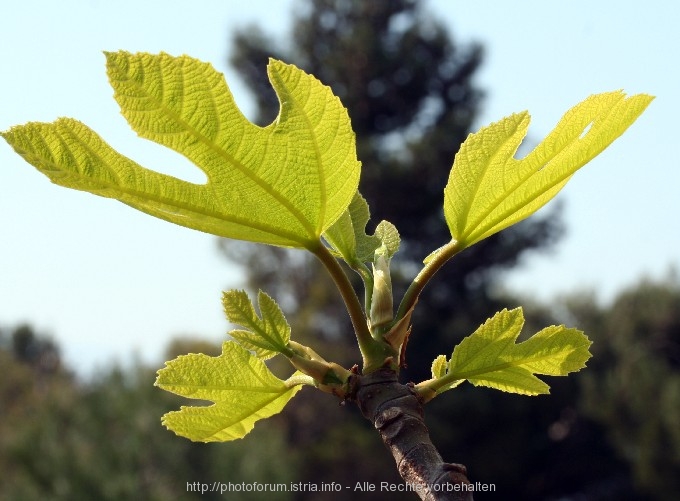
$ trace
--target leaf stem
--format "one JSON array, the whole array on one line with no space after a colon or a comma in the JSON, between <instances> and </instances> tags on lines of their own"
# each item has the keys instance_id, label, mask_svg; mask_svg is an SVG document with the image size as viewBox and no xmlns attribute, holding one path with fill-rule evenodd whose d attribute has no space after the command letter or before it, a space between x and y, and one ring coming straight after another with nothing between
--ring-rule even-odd
<instances>
[{"instance_id":1,"label":"leaf stem","mask_svg":"<svg viewBox=\"0 0 680 501\"><path fill-rule=\"evenodd\" d=\"M373 282L374 282L372 274L368 268L364 263L360 263L354 268L361 277L364 285L364 310L367 316L370 311L371 307L372 296L373 288Z\"/></svg>"},{"instance_id":2,"label":"leaf stem","mask_svg":"<svg viewBox=\"0 0 680 501\"><path fill-rule=\"evenodd\" d=\"M309 249L322 263L326 268L330 274L340 292L351 320L360 349L364 358L365 363L368 356L375 351L375 342L370 333L362 307L361 303L349 279L338 262L326 247L320 241L317 246Z\"/></svg>"},{"instance_id":3,"label":"leaf stem","mask_svg":"<svg viewBox=\"0 0 680 501\"><path fill-rule=\"evenodd\" d=\"M437 395L441 393L443 388L448 389L446 387L458 381L464 381L477 376L499 371L526 363L526 360L521 360L517 361L509 361L477 368L477 369L465 371L452 371L440 377L427 380L415 385L415 391L422 395L434 391ZM533 360L540 360L540 358L534 358Z\"/></svg>"},{"instance_id":4,"label":"leaf stem","mask_svg":"<svg viewBox=\"0 0 680 501\"><path fill-rule=\"evenodd\" d=\"M435 397L442 393L442 388L443 388L465 378L455 377L447 377L450 376L455 376L447 374L439 378L434 378L423 381L414 386L414 390L425 404Z\"/></svg>"},{"instance_id":5,"label":"leaf stem","mask_svg":"<svg viewBox=\"0 0 680 501\"><path fill-rule=\"evenodd\" d=\"M403 297L396 314L393 323L396 323L404 317L416 303L420 294L425 286L438 270L451 258L463 249L456 240L452 240L438 249L431 257L431 258L425 265L411 283Z\"/></svg>"}]
</instances>

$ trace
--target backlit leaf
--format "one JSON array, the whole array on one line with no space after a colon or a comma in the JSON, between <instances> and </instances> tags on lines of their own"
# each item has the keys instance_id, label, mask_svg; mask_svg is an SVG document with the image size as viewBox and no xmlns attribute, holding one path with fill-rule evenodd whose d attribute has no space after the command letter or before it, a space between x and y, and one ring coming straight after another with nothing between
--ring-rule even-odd
<instances>
[{"instance_id":1,"label":"backlit leaf","mask_svg":"<svg viewBox=\"0 0 680 501\"><path fill-rule=\"evenodd\" d=\"M243 326L248 330L235 329L229 332L230 336L237 340L243 347L254 352L259 358L266 359L285 351L290 338L290 327L277 303L263 291L258 292L258 305L260 310L261 318L257 314L246 292L241 290L230 290L223 293L223 303L225 314L230 322Z\"/></svg>"},{"instance_id":2,"label":"backlit leaf","mask_svg":"<svg viewBox=\"0 0 680 501\"><path fill-rule=\"evenodd\" d=\"M445 190L444 214L452 237L465 248L531 215L556 195L576 171L596 156L625 131L647 107L653 98L643 93L626 98L623 92L618 91L591 96L567 112L550 134L527 156L519 160L514 157L527 132L530 118L527 112L514 114L469 135L457 154Z\"/></svg>"},{"instance_id":3,"label":"backlit leaf","mask_svg":"<svg viewBox=\"0 0 680 501\"><path fill-rule=\"evenodd\" d=\"M373 260L373 253L380 244L380 239L375 236L367 235L365 229L370 217L369 205L358 191L347 209L341 216L326 232L323 236L332 247L336 255L341 256L347 263L365 263Z\"/></svg>"},{"instance_id":4,"label":"backlit leaf","mask_svg":"<svg viewBox=\"0 0 680 501\"><path fill-rule=\"evenodd\" d=\"M382 246L384 246L384 255L388 258L393 257L399 249L400 245L400 236L396 227L388 221L383 220L376 226L375 235L380 241Z\"/></svg>"},{"instance_id":5,"label":"backlit leaf","mask_svg":"<svg viewBox=\"0 0 680 501\"><path fill-rule=\"evenodd\" d=\"M386 250L385 255L391 258L398 250L400 243L400 237L398 231L394 225L387 221L381 221L377 226L373 235L367 235L366 226L370 218L370 212L367 202L358 191L348 208L327 232L323 235L325 239L332 247L332 252L337 256L341 257L349 264L373 262L377 248L384 244Z\"/></svg>"},{"instance_id":6,"label":"backlit leaf","mask_svg":"<svg viewBox=\"0 0 680 501\"><path fill-rule=\"evenodd\" d=\"M285 405L302 387L298 384L281 380L273 375L262 361L234 342L224 342L221 356L213 357L202 354L184 355L166 363L166 367L158 371L156 386L176 394L189 398L212 401L214 405L195 407L182 406L179 411L172 411L163 416L162 423L169 429L179 435L195 441L209 442L216 441L227 441L241 438L251 431L256 421L269 417L281 411Z\"/></svg>"},{"instance_id":7,"label":"backlit leaf","mask_svg":"<svg viewBox=\"0 0 680 501\"><path fill-rule=\"evenodd\" d=\"M273 123L263 128L250 123L238 109L222 75L210 65L186 56L117 53L106 53L108 74L123 115L138 134L183 154L203 171L209 180L206 184L195 184L146 169L115 151L87 126L73 119L62 118L52 123L30 123L12 128L1 134L18 153L57 184L116 199L145 212L180 225L221 236L283 246L310 247L317 245L319 238L343 213L357 190L360 168L356 157L354 136L346 110L330 89L294 66L271 60L268 67L269 77L281 103L279 115Z\"/></svg>"},{"instance_id":8,"label":"backlit leaf","mask_svg":"<svg viewBox=\"0 0 680 501\"><path fill-rule=\"evenodd\" d=\"M445 355L439 355L433 362L431 366L431 372L433 378L440 378L444 376L446 372L448 365L447 359Z\"/></svg>"},{"instance_id":9,"label":"backlit leaf","mask_svg":"<svg viewBox=\"0 0 680 501\"><path fill-rule=\"evenodd\" d=\"M441 373L441 360L436 359L433 365L433 376L440 378L444 377L452 383L440 389L438 393L454 387L466 380L477 386L486 386L505 391L529 395L549 393L549 386L538 378L534 374L563 376L583 368L591 355L588 349L591 343L581 331L563 326L550 326L540 331L522 343L515 343L525 321L520 307L512 310L503 310L488 320L471 335L465 338L455 349L449 362L445 377Z\"/></svg>"}]
</instances>

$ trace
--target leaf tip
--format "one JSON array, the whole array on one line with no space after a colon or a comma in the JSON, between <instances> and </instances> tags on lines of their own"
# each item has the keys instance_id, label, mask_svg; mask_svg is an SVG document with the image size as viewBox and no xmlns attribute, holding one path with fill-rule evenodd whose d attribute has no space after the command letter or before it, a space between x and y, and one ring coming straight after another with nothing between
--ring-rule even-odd
<instances>
[{"instance_id":1,"label":"leaf tip","mask_svg":"<svg viewBox=\"0 0 680 501\"><path fill-rule=\"evenodd\" d=\"M115 62L119 58L125 56L129 56L132 54L123 50L111 51L107 51L106 50L102 51L104 55L108 66L109 65Z\"/></svg>"}]
</instances>

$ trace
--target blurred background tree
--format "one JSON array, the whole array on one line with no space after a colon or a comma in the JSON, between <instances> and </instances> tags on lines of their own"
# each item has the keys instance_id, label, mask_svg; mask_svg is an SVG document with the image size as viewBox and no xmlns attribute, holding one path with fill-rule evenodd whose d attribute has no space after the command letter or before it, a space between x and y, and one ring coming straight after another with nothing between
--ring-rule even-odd
<instances>
[{"instance_id":1,"label":"blurred background tree","mask_svg":"<svg viewBox=\"0 0 680 501\"><path fill-rule=\"evenodd\" d=\"M567 310L577 325L588 333L593 341L593 358L581 379L582 389L580 404L584 414L598 424L617 455L629 464L632 480L637 490L652 499L671 501L680 497L680 384L680 283L676 274L671 272L666 279L658 282L644 280L634 287L620 293L610 307L599 307L591 295L573 295L567 302Z\"/></svg>"},{"instance_id":2,"label":"blurred background tree","mask_svg":"<svg viewBox=\"0 0 680 501\"><path fill-rule=\"evenodd\" d=\"M272 426L255 430L250 442L246 440L226 446L222 444L198 444L175 436L160 425L160 415L178 408L183 401L153 386L156 368L133 364L125 368L115 366L100 370L93 380L83 384L61 365L58 348L51 340L37 334L27 325L9 331L0 331L0 364L3 374L0 382L0 499L7 500L151 500L224 499L224 495L187 491L187 482L227 482L292 482L297 478L294 454L284 452L285 443L281 431ZM192 341L176 341L168 348L168 359L187 352L219 353L214 344ZM261 493L241 493L238 499L259 500ZM257 450L252 443L267 443L266 450ZM292 499L287 493L276 499ZM286 462L279 460L285 454Z\"/></svg>"}]
</instances>

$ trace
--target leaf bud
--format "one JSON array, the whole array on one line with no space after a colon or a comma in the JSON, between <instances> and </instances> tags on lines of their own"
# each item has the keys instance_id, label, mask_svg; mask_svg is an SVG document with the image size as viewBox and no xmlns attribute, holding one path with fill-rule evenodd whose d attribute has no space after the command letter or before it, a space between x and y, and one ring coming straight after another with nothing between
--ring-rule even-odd
<instances>
[{"instance_id":1,"label":"leaf bud","mask_svg":"<svg viewBox=\"0 0 680 501\"><path fill-rule=\"evenodd\" d=\"M393 321L393 300L391 278L389 266L390 260L381 249L376 250L375 260L373 264L373 291L371 303L370 320L372 327L379 326Z\"/></svg>"}]
</instances>

